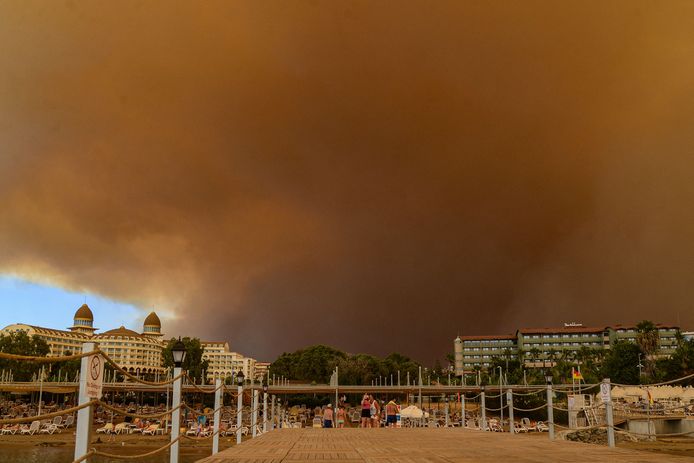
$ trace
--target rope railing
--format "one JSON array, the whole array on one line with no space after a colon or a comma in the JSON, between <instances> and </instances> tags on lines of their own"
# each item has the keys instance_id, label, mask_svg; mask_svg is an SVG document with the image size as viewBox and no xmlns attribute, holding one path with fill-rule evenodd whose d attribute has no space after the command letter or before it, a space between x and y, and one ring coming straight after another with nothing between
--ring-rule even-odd
<instances>
[{"instance_id":1,"label":"rope railing","mask_svg":"<svg viewBox=\"0 0 694 463\"><path fill-rule=\"evenodd\" d=\"M182 436L179 437L171 441L165 445L159 448L149 452L143 454L133 455L124 455L114 454L103 452L93 448L86 454L71 463L80 463L88 458L92 456L99 456L112 459L131 460L152 456L162 452L168 449L181 440Z\"/></svg>"},{"instance_id":2,"label":"rope railing","mask_svg":"<svg viewBox=\"0 0 694 463\"><path fill-rule=\"evenodd\" d=\"M485 406L485 410L492 411L500 411L503 409L504 409L508 408L508 404L506 404L501 407L498 408L488 407Z\"/></svg>"},{"instance_id":3,"label":"rope railing","mask_svg":"<svg viewBox=\"0 0 694 463\"><path fill-rule=\"evenodd\" d=\"M568 394L578 393L578 387L574 388L553 388L552 391L557 393ZM580 392L583 393L593 389L599 387L599 384L593 384L589 385L585 385L580 387Z\"/></svg>"},{"instance_id":4,"label":"rope railing","mask_svg":"<svg viewBox=\"0 0 694 463\"><path fill-rule=\"evenodd\" d=\"M85 454L73 461L72 463L80 463L85 460L89 458L95 454L95 450L93 449L92 449Z\"/></svg>"},{"instance_id":5,"label":"rope railing","mask_svg":"<svg viewBox=\"0 0 694 463\"><path fill-rule=\"evenodd\" d=\"M46 419L50 419L59 416L70 414L90 406L98 403L98 401L94 400L77 406L70 408L50 413L29 417L25 417L5 419L0 419L0 424L15 424L28 423L34 421L38 421Z\"/></svg>"},{"instance_id":6,"label":"rope railing","mask_svg":"<svg viewBox=\"0 0 694 463\"><path fill-rule=\"evenodd\" d=\"M514 396L531 396L541 394L545 392L545 389L539 389L539 390L527 393L515 392L514 390L513 395Z\"/></svg>"},{"instance_id":7,"label":"rope railing","mask_svg":"<svg viewBox=\"0 0 694 463\"><path fill-rule=\"evenodd\" d=\"M143 384L153 386L162 386L174 383L174 382L183 377L186 376L186 373L182 373L179 375L168 380L157 382L147 381L139 378L121 367L104 352L98 349L88 354L99 353L103 357L106 362L110 365L117 371L133 381Z\"/></svg>"},{"instance_id":8,"label":"rope railing","mask_svg":"<svg viewBox=\"0 0 694 463\"><path fill-rule=\"evenodd\" d=\"M578 412L586 410L597 409L599 409L604 408L604 404L597 404L592 406L584 407L578 407L571 410L567 408L563 408L557 405L558 404L553 404L553 408L556 410L564 411L565 412L574 411Z\"/></svg>"},{"instance_id":9,"label":"rope railing","mask_svg":"<svg viewBox=\"0 0 694 463\"><path fill-rule=\"evenodd\" d=\"M94 354L94 352L89 352L65 356L50 357L46 356L30 356L6 353L4 352L0 352L0 359L12 360L21 361L30 361L40 363L53 363L77 359L88 356Z\"/></svg>"},{"instance_id":10,"label":"rope railing","mask_svg":"<svg viewBox=\"0 0 694 463\"><path fill-rule=\"evenodd\" d=\"M200 387L194 383L190 383L185 386L190 387L201 393L214 393L218 391L220 389L224 389L226 385L222 382L218 388L217 386L214 390L209 391ZM187 373L183 373L183 375L191 381L193 380Z\"/></svg>"},{"instance_id":11,"label":"rope railing","mask_svg":"<svg viewBox=\"0 0 694 463\"><path fill-rule=\"evenodd\" d=\"M216 409L210 412L206 413L201 413L197 411L188 405L184 403L180 404L182 405L188 410L193 413L196 417L203 416L209 417L214 416L215 412L221 411L226 407L233 407L230 405L222 405Z\"/></svg>"},{"instance_id":12,"label":"rope railing","mask_svg":"<svg viewBox=\"0 0 694 463\"><path fill-rule=\"evenodd\" d=\"M175 411L187 405L183 402L176 407L165 411L160 413L146 415L144 414L133 413L125 411L117 407L108 404L99 400L94 403L97 403L104 408L117 414L134 418L138 418L147 420L151 420L161 418L169 415Z\"/></svg>"},{"instance_id":13,"label":"rope railing","mask_svg":"<svg viewBox=\"0 0 694 463\"><path fill-rule=\"evenodd\" d=\"M605 428L610 427L606 424L602 424L585 427L582 427L572 428L558 424L555 422L546 422L547 425L553 425L553 426L558 428L563 429L574 431L585 431L594 429Z\"/></svg>"},{"instance_id":14,"label":"rope railing","mask_svg":"<svg viewBox=\"0 0 694 463\"><path fill-rule=\"evenodd\" d=\"M611 383L611 386L630 387L652 387L672 384L689 379L694 378L694 373L682 377L667 381L657 383L641 384L633 385L617 383Z\"/></svg>"},{"instance_id":15,"label":"rope railing","mask_svg":"<svg viewBox=\"0 0 694 463\"><path fill-rule=\"evenodd\" d=\"M547 407L547 404L545 403L535 408L528 408L528 409L517 407L514 405L513 409L516 410L523 412L530 412L539 410L544 408Z\"/></svg>"}]
</instances>

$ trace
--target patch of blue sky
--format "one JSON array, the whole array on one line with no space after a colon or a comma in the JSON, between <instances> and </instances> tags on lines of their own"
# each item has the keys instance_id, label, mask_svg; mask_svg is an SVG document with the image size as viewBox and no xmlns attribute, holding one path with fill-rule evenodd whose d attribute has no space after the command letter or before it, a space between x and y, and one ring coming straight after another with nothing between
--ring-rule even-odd
<instances>
[{"instance_id":1,"label":"patch of blue sky","mask_svg":"<svg viewBox=\"0 0 694 463\"><path fill-rule=\"evenodd\" d=\"M115 301L96 295L70 291L58 287L32 282L8 275L0 275L0 328L15 323L24 323L58 329L64 329L72 325L74 313L86 300L94 315L94 326L104 331L122 326L140 332L143 313L135 306Z\"/></svg>"}]
</instances>

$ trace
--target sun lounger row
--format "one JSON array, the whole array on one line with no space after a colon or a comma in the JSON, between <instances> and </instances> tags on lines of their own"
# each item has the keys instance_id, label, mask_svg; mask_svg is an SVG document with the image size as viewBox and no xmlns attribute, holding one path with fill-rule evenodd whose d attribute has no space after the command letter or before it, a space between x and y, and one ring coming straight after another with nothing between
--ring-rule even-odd
<instances>
[{"instance_id":1,"label":"sun lounger row","mask_svg":"<svg viewBox=\"0 0 694 463\"><path fill-rule=\"evenodd\" d=\"M51 434L58 433L63 429L71 427L74 423L74 416L68 415L64 422L62 416L53 417L53 420L33 420L30 425L25 424L5 425L0 428L0 435L13 435L18 434L23 435L46 434Z\"/></svg>"}]
</instances>

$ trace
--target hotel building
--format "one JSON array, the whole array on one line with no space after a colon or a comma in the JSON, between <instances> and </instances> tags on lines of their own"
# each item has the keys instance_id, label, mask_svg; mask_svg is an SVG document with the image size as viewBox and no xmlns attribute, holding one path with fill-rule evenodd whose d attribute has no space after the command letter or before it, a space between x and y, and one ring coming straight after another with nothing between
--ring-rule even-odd
<instances>
[{"instance_id":1,"label":"hotel building","mask_svg":"<svg viewBox=\"0 0 694 463\"><path fill-rule=\"evenodd\" d=\"M483 369L489 367L494 357L520 359L527 368L540 368L554 365L556 359L568 354L575 355L583 348L594 349L608 349L618 341L636 342L637 330L635 325L615 325L604 327L588 327L575 323L569 323L562 327L548 328L520 328L514 334L479 336L458 336L454 341L454 350L455 370L457 375L462 375L463 371L469 372L479 368ZM659 336L659 357L664 357L673 353L676 347L676 338L679 328L675 326L656 324Z\"/></svg>"},{"instance_id":2,"label":"hotel building","mask_svg":"<svg viewBox=\"0 0 694 463\"><path fill-rule=\"evenodd\" d=\"M219 378L224 379L237 373L241 370L246 378L253 378L257 379L255 370L256 360L250 357L246 357L239 353L231 351L228 342L202 341L203 353L203 359L208 361L208 370L205 375L210 381Z\"/></svg>"},{"instance_id":3,"label":"hotel building","mask_svg":"<svg viewBox=\"0 0 694 463\"><path fill-rule=\"evenodd\" d=\"M94 342L121 367L135 374L163 373L161 355L163 347L160 320L154 312L150 313L146 319L141 333L121 327L98 334L94 333L99 329L93 327L94 318L91 309L85 303L76 312L73 319L73 325L65 330L61 330L25 324L16 324L10 325L0 330L0 334L6 334L14 332L23 331L30 336L36 335L47 343L50 349L49 356L61 356L71 353L78 353L82 351L82 344L86 342Z\"/></svg>"},{"instance_id":4,"label":"hotel building","mask_svg":"<svg viewBox=\"0 0 694 463\"><path fill-rule=\"evenodd\" d=\"M161 332L161 321L155 312L151 312L144 321L142 332L138 333L123 326L97 334L93 314L88 305L84 303L76 312L73 318L73 325L65 330L61 330L19 323L7 326L0 331L0 335L23 331L30 336L36 335L47 343L50 349L49 356L63 356L68 354L81 352L83 343L88 342L98 343L99 347L121 367L134 374L152 374L164 372L162 353L166 343ZM209 364L206 376L211 379L218 377L226 377L241 369L248 378L254 373L256 360L231 351L227 342L202 342L203 358L208 360Z\"/></svg>"}]
</instances>

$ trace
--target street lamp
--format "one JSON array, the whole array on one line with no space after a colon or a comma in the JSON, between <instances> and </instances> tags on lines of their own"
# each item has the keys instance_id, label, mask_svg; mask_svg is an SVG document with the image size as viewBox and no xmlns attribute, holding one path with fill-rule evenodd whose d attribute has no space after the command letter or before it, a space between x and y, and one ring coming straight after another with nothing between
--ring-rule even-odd
<instances>
[{"instance_id":1,"label":"street lamp","mask_svg":"<svg viewBox=\"0 0 694 463\"><path fill-rule=\"evenodd\" d=\"M170 453L170 463L178 463L179 457L179 442L178 442L180 431L181 398L182 390L182 373L181 368L186 356L186 347L179 337L172 347L172 355L174 364L173 377L176 378L173 384L172 418L171 437L172 445Z\"/></svg>"},{"instance_id":2,"label":"street lamp","mask_svg":"<svg viewBox=\"0 0 694 463\"><path fill-rule=\"evenodd\" d=\"M245 377L243 371L239 371L236 377L238 387L237 392L237 422L236 439L237 445L241 443L242 414L243 402L243 388Z\"/></svg>"},{"instance_id":3,"label":"street lamp","mask_svg":"<svg viewBox=\"0 0 694 463\"><path fill-rule=\"evenodd\" d=\"M549 428L549 436L550 440L554 440L554 423L553 404L553 400L552 383L553 379L552 375L550 371L545 371L545 376L547 387L547 412Z\"/></svg>"},{"instance_id":4,"label":"street lamp","mask_svg":"<svg viewBox=\"0 0 694 463\"><path fill-rule=\"evenodd\" d=\"M268 386L267 382L262 384L263 398L263 424L262 429L263 427L263 432L267 432L268 416L267 409L268 403L267 405L268 397Z\"/></svg>"},{"instance_id":5,"label":"street lamp","mask_svg":"<svg viewBox=\"0 0 694 463\"><path fill-rule=\"evenodd\" d=\"M175 368L181 368L183 362L184 362L186 355L186 347L179 336L179 338L172 347L172 355Z\"/></svg>"},{"instance_id":6,"label":"street lamp","mask_svg":"<svg viewBox=\"0 0 694 463\"><path fill-rule=\"evenodd\" d=\"M642 373L642 368L644 367L641 362L641 359L642 355L640 352L638 355L639 362L637 366L637 367L639 370L639 378L641 377Z\"/></svg>"}]
</instances>

